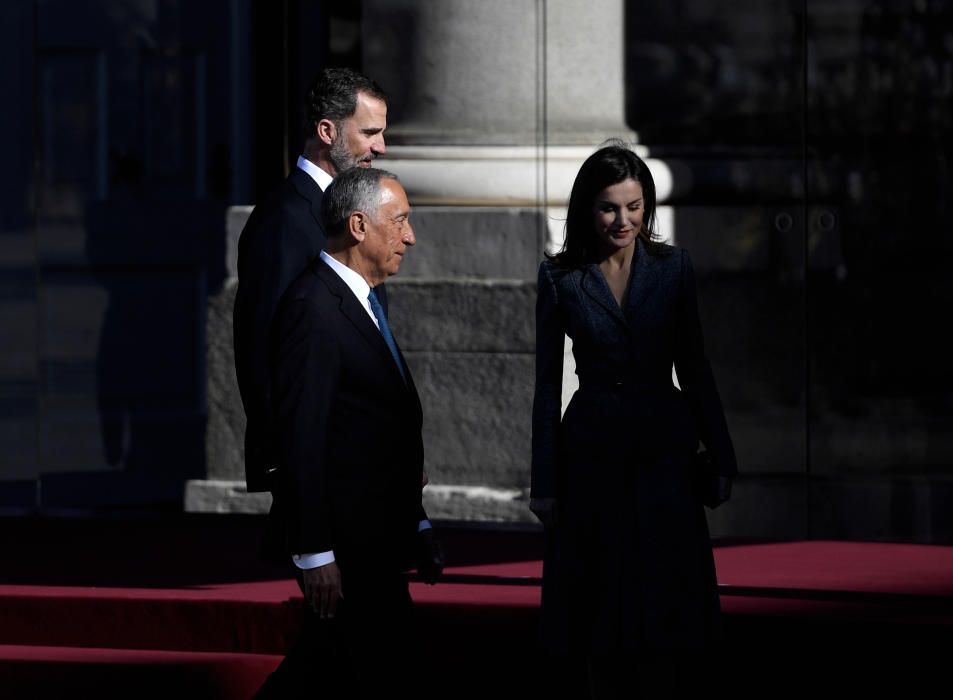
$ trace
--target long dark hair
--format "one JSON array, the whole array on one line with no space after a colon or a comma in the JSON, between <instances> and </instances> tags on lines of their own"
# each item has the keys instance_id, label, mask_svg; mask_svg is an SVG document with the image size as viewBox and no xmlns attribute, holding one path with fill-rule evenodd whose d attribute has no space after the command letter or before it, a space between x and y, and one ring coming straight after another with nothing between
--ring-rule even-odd
<instances>
[{"instance_id":1,"label":"long dark hair","mask_svg":"<svg viewBox=\"0 0 953 700\"><path fill-rule=\"evenodd\" d=\"M598 252L593 213L593 204L597 195L610 186L632 178L642 186L644 211L642 227L637 235L653 253L664 247L656 242L656 190L654 180L645 162L621 140L612 140L588 157L581 167L575 179L570 197L565 228L566 235L563 247L556 255L546 255L561 267L570 268L596 261Z\"/></svg>"}]
</instances>

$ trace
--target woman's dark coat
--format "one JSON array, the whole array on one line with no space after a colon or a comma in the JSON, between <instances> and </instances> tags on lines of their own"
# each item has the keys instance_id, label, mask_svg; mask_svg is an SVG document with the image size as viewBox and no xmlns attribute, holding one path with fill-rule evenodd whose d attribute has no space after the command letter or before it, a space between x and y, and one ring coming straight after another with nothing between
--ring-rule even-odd
<instances>
[{"instance_id":1,"label":"woman's dark coat","mask_svg":"<svg viewBox=\"0 0 953 700\"><path fill-rule=\"evenodd\" d=\"M533 412L532 497L556 499L556 523L549 531L544 573L542 623L544 641L557 650L598 651L703 647L720 635L720 615L711 547L693 459L700 440L710 452L717 472L732 477L737 471L735 455L709 362L704 352L692 266L685 250L659 245L648 246L638 238L624 305L621 309L596 263L568 270L546 260L540 267L537 307L536 389ZM580 386L560 420L564 333L571 337ZM681 390L672 381L673 364Z\"/></svg>"}]
</instances>

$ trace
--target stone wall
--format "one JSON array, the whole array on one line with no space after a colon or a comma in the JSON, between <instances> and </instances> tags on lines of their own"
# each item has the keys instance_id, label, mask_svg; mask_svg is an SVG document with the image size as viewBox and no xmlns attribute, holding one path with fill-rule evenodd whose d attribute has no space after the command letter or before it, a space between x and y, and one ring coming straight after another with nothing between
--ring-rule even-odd
<instances>
[{"instance_id":1,"label":"stone wall","mask_svg":"<svg viewBox=\"0 0 953 700\"><path fill-rule=\"evenodd\" d=\"M428 509L434 517L470 519L528 520L532 517L524 503L529 485L530 431L534 369L534 315L536 271L548 238L545 214L526 208L456 207L416 207L411 216L418 242L408 253L400 274L388 282L390 323L408 361L423 404L426 466L432 485L425 490ZM208 305L208 379L207 480L189 482L185 508L202 511L253 511L267 508L269 499L244 493L243 454L244 415L235 379L231 316L235 296L237 239L252 207L234 207L229 211L227 258L230 278Z\"/></svg>"}]
</instances>

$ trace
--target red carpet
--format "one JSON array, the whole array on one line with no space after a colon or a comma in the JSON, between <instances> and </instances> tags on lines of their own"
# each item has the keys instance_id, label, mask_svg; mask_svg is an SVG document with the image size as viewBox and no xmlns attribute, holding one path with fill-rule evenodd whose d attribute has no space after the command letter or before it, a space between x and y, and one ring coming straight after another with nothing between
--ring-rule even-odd
<instances>
[{"instance_id":1,"label":"red carpet","mask_svg":"<svg viewBox=\"0 0 953 700\"><path fill-rule=\"evenodd\" d=\"M145 651L137 649L92 648L40 646L0 646L0 696L11 699L56 698L132 698L143 699L181 697L214 700L243 700L251 697L263 680L280 662L281 656L223 653L165 651Z\"/></svg>"},{"instance_id":2,"label":"red carpet","mask_svg":"<svg viewBox=\"0 0 953 700\"><path fill-rule=\"evenodd\" d=\"M953 547L906 544L814 541L716 548L716 562L720 585L784 589L794 589L922 596L953 596Z\"/></svg>"},{"instance_id":3,"label":"red carpet","mask_svg":"<svg viewBox=\"0 0 953 700\"><path fill-rule=\"evenodd\" d=\"M104 683L145 689L134 697L166 697L187 688L202 688L196 697L249 698L297 633L301 596L292 580L156 588L0 585L0 695L4 697L89 697L84 693L68 695L64 688L95 688L95 697L113 697ZM799 542L718 547L716 561L726 622L728 656L772 651L775 665L754 670L763 674L797 654L798 664L811 657L821 663L847 648L873 660L953 646L953 547L839 542ZM446 678L480 676L488 688L514 673L524 673L523 683L505 687L533 691L524 675L536 662L535 636L541 564L536 561L449 567L445 582L433 587L414 582L411 588L428 648L424 651Z\"/></svg>"}]
</instances>

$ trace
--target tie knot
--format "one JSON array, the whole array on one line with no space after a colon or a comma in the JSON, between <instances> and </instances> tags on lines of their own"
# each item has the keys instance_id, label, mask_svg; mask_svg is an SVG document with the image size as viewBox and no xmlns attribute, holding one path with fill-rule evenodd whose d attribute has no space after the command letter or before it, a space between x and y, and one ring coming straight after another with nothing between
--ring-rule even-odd
<instances>
[{"instance_id":1,"label":"tie knot","mask_svg":"<svg viewBox=\"0 0 953 700\"><path fill-rule=\"evenodd\" d=\"M371 310L380 323L386 317L383 308L373 288L371 288L368 295L368 299Z\"/></svg>"}]
</instances>

